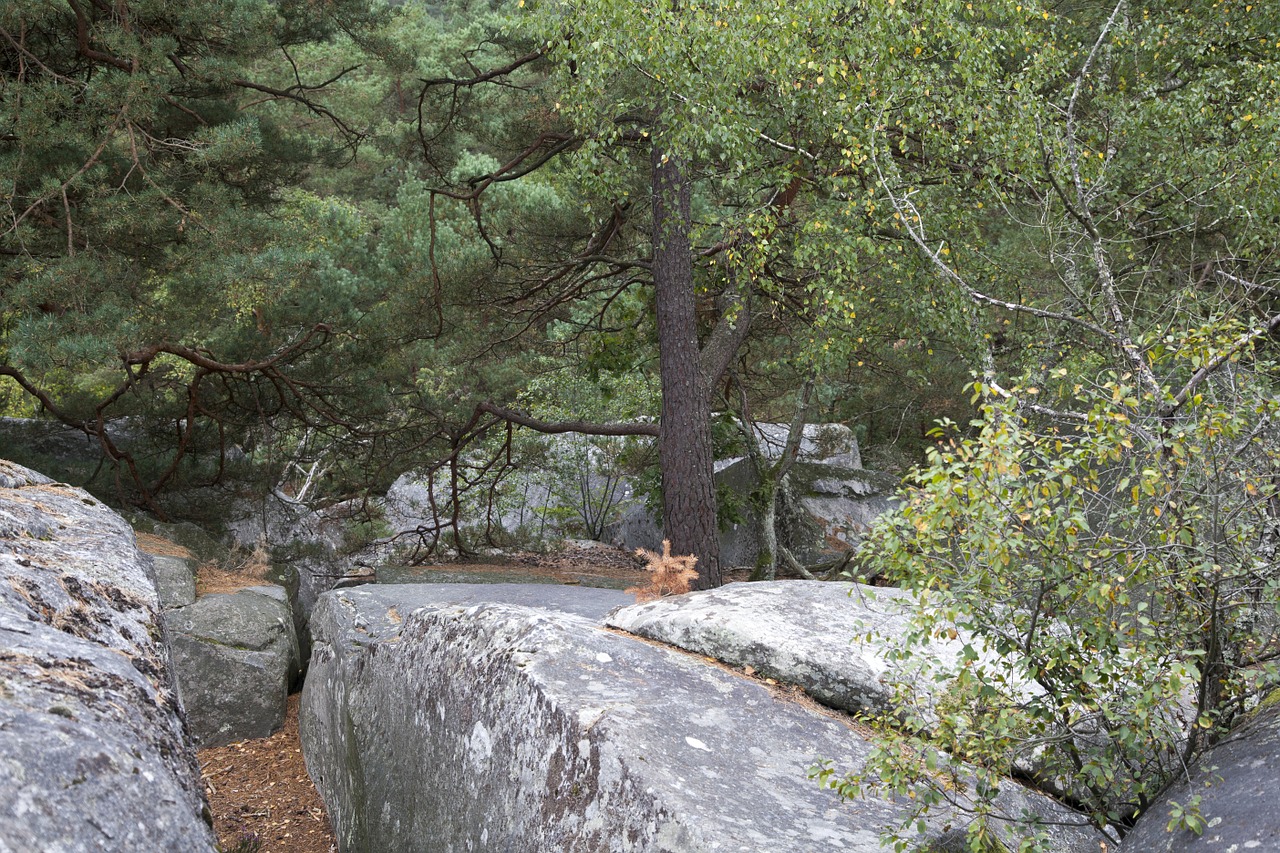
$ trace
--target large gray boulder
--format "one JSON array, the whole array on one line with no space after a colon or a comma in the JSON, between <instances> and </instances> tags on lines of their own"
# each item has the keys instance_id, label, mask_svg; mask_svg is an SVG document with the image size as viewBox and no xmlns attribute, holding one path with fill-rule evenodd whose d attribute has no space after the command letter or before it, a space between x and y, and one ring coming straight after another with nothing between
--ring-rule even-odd
<instances>
[{"instance_id":1,"label":"large gray boulder","mask_svg":"<svg viewBox=\"0 0 1280 853\"><path fill-rule=\"evenodd\" d=\"M627 446L650 439L554 435L540 438L541 451L529 453L517 471L505 480L494 505L465 502L461 509L462 525L480 532L497 531L513 542L540 542L578 535L609 542L631 550L642 547L660 551L663 534L635 480L618 461ZM801 511L812 516L796 548L806 560L826 556L832 545L841 550L854 546L870 522L888 507L899 482L894 478L862 470L858 443L851 429L841 424L810 424L805 427L797 450L806 483L801 490ZM453 509L448 483L416 471L403 473L391 486L380 506L390 535L381 542L392 547L372 547L373 563L394 560L394 549L411 547L416 541L433 542L442 520ZM753 565L760 550L757 531L759 520L750 508L750 494L756 484L750 461L742 456L716 462L717 485L734 495L743 520L721 531L721 557L725 565ZM758 448L765 459L778 459L785 448L789 424L755 423L751 427Z\"/></svg>"},{"instance_id":2,"label":"large gray boulder","mask_svg":"<svg viewBox=\"0 0 1280 853\"><path fill-rule=\"evenodd\" d=\"M809 552L816 559L825 550L856 547L879 517L898 505L896 495L901 486L901 478L887 473L851 468L829 462L798 463L792 470L790 476L793 492L801 509L817 530L817 540L811 543ZM797 549L804 554L806 544L798 541Z\"/></svg>"},{"instance_id":3,"label":"large gray boulder","mask_svg":"<svg viewBox=\"0 0 1280 853\"><path fill-rule=\"evenodd\" d=\"M829 424L807 424L803 427L796 454L800 460L808 462L819 462L851 469L860 469L862 465L858 441L852 430L847 425L833 423ZM779 423L752 423L751 428L761 452L768 460L776 460L782 457L791 428L789 424Z\"/></svg>"},{"instance_id":4,"label":"large gray boulder","mask_svg":"<svg viewBox=\"0 0 1280 853\"><path fill-rule=\"evenodd\" d=\"M521 467L505 478L491 506L486 499L464 498L460 521L481 539L491 530L512 543L542 543L574 536L600 537L604 528L627 508L644 502L616 460L630 443L649 439L594 437L568 434L543 436L537 440L538 451L527 445ZM452 495L448 481L410 470L394 480L381 504L383 520L392 534L393 547L412 548L418 543L432 543L452 511Z\"/></svg>"},{"instance_id":5,"label":"large gray boulder","mask_svg":"<svg viewBox=\"0 0 1280 853\"><path fill-rule=\"evenodd\" d=\"M22 418L2 417L0 421L0 439L11 448L21 448L31 453L55 457L65 457L96 461L101 458L102 450L99 442L81 430L53 421ZM109 428L112 438L117 437L117 431Z\"/></svg>"},{"instance_id":6,"label":"large gray boulder","mask_svg":"<svg viewBox=\"0 0 1280 853\"><path fill-rule=\"evenodd\" d=\"M893 695L884 678L891 668L882 643L858 641L869 633L879 636L901 636L909 627L913 600L896 590L843 582L778 581L731 584L720 588L628 606L608 615L605 625L685 649L739 667L750 667L762 676L797 685L823 704L850 712L892 710ZM953 659L960 654L964 643L940 643L933 652Z\"/></svg>"},{"instance_id":7,"label":"large gray boulder","mask_svg":"<svg viewBox=\"0 0 1280 853\"><path fill-rule=\"evenodd\" d=\"M1176 781L1148 810L1125 839L1123 850L1135 853L1193 853L1197 851L1257 851L1261 853L1280 850L1280 808L1276 808L1280 782L1280 692L1262 708L1195 763L1188 777ZM1199 836L1185 828L1172 833L1167 829L1174 804L1187 805L1195 795L1200 798L1200 809L1207 826Z\"/></svg>"},{"instance_id":8,"label":"large gray boulder","mask_svg":"<svg viewBox=\"0 0 1280 853\"><path fill-rule=\"evenodd\" d=\"M394 599L397 611L446 606L468 606L476 604L499 603L535 608L573 615L598 623L611 612L634 602L633 596L617 589L546 583L481 583L440 583L379 586L363 591L381 600L389 596Z\"/></svg>"},{"instance_id":9,"label":"large gray boulder","mask_svg":"<svg viewBox=\"0 0 1280 853\"><path fill-rule=\"evenodd\" d=\"M954 672L967 649L991 672L1000 672L1001 682L1024 700L1042 694L1039 685L1019 677L1015 661L1000 656L960 629L952 639L934 638L927 647L915 648L909 660L894 660L891 653L905 644L918 602L904 591L852 583L785 580L772 582L739 583L621 608L607 616L607 626L672 645L797 686L824 705L851 712L895 713L902 698L894 696L894 683L910 686L916 710L928 721L949 687L934 678L938 672ZM1179 752L1191 707L1176 701L1163 710L1168 742L1151 744L1137 778L1169 763ZM1082 793L1046 766L1042 751L1031 744L1010 757L1020 774L1051 793L1070 798ZM1086 746L1107 737L1084 708L1074 726L1057 732ZM1125 809L1131 790L1122 773L1114 787L1113 808Z\"/></svg>"},{"instance_id":10,"label":"large gray boulder","mask_svg":"<svg viewBox=\"0 0 1280 853\"><path fill-rule=\"evenodd\" d=\"M53 482L25 468L0 460L0 611L0 851L215 851L195 757L185 740L148 561L136 550L130 526L84 491Z\"/></svg>"},{"instance_id":11,"label":"large gray boulder","mask_svg":"<svg viewBox=\"0 0 1280 853\"><path fill-rule=\"evenodd\" d=\"M188 606L165 612L179 689L193 735L203 748L272 734L283 725L288 690L301 671L299 644L287 594L280 586L264 585L234 592L204 595Z\"/></svg>"},{"instance_id":12,"label":"large gray boulder","mask_svg":"<svg viewBox=\"0 0 1280 853\"><path fill-rule=\"evenodd\" d=\"M793 466L789 475L791 501L790 512L779 517L779 541L803 562L814 563L830 559L838 553L856 548L877 518L895 505L895 493L900 483L894 476L824 461L800 461ZM723 525L719 533L721 564L728 566L755 566L761 552L761 517L750 499L759 482L750 458L736 458L715 462L716 489L730 496L735 520ZM664 531L641 501L625 505L618 520L606 529L607 539L629 549L642 547L660 552Z\"/></svg>"},{"instance_id":13,"label":"large gray boulder","mask_svg":"<svg viewBox=\"0 0 1280 853\"><path fill-rule=\"evenodd\" d=\"M328 806L342 851L688 851L741 850L781 852L826 849L880 853L879 831L901 814L901 805L876 799L845 803L806 776L824 758L847 770L860 767L870 747L845 724L778 697L763 685L683 653L605 630L593 620L564 611L505 603L448 603L449 590L440 585L362 587L323 595L313 617L315 647L302 703L302 738L309 769ZM1053 822L1079 822L1067 809L1010 784L1001 793L1001 806L1016 814L1028 809ZM1054 850L1096 853L1103 838L1089 829L1053 824ZM930 828L936 841L955 842L965 825L962 814L942 814Z\"/></svg>"},{"instance_id":14,"label":"large gray boulder","mask_svg":"<svg viewBox=\"0 0 1280 853\"><path fill-rule=\"evenodd\" d=\"M236 548L250 553L262 542L270 547L274 580L289 590L300 634L304 634L311 610L320 594L331 589L345 576L357 570L346 544L354 510L352 504L346 502L318 509L293 499L277 490L234 502L226 529Z\"/></svg>"}]
</instances>

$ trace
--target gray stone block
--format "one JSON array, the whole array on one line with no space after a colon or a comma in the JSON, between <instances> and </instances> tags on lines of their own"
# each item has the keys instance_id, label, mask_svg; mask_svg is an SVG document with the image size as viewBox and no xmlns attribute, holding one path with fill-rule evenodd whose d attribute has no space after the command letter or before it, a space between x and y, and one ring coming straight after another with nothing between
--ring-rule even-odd
<instances>
[{"instance_id":1,"label":"gray stone block","mask_svg":"<svg viewBox=\"0 0 1280 853\"><path fill-rule=\"evenodd\" d=\"M129 526L84 491L56 483L0 459L0 590L0 851L172 851L176 853L216 850L194 754L186 743L159 616L157 596Z\"/></svg>"},{"instance_id":2,"label":"gray stone block","mask_svg":"<svg viewBox=\"0 0 1280 853\"><path fill-rule=\"evenodd\" d=\"M185 607L193 603L196 598L196 578L192 560L171 556L151 555L154 572L155 584L161 607L166 610L174 608Z\"/></svg>"},{"instance_id":3,"label":"gray stone block","mask_svg":"<svg viewBox=\"0 0 1280 853\"><path fill-rule=\"evenodd\" d=\"M302 705L302 738L309 769L329 808L342 851L390 853L429 851L771 851L837 850L880 853L879 830L899 815L901 806L879 799L845 803L807 778L808 769L824 758L850 770L860 766L870 747L845 725L777 697L764 686L682 653L604 630L592 620L544 609L492 603L426 605L395 587L365 587L322 595L313 618L315 647ZM1009 784L1000 804L1015 813L1029 808L1051 820L1074 819L1063 807ZM1054 850L1096 853L1103 837L1081 827L1052 826ZM943 814L930 830L934 838L953 837L963 816Z\"/></svg>"},{"instance_id":4,"label":"gray stone block","mask_svg":"<svg viewBox=\"0 0 1280 853\"><path fill-rule=\"evenodd\" d=\"M216 746L248 738L269 736L283 725L288 690L300 672L299 646L286 591L278 586L263 586L227 593L205 595L189 606L166 613L180 692L192 732L202 747Z\"/></svg>"},{"instance_id":5,"label":"gray stone block","mask_svg":"<svg viewBox=\"0 0 1280 853\"><path fill-rule=\"evenodd\" d=\"M892 710L892 693L882 680L891 667L883 651L877 644L854 642L869 631L891 636L899 635L908 628L910 600L894 589L869 587L845 582L778 581L731 584L721 588L631 605L612 613L605 621L609 626L666 643L740 667L749 666L763 676L797 685L824 704L851 712ZM940 644L937 652L959 656L963 643Z\"/></svg>"},{"instance_id":6,"label":"gray stone block","mask_svg":"<svg viewBox=\"0 0 1280 853\"><path fill-rule=\"evenodd\" d=\"M621 590L549 583L434 583L428 584L382 585L369 589L370 593L403 611L427 607L489 603L505 603L571 614L595 621L601 620L613 610L633 603L635 598Z\"/></svg>"},{"instance_id":7,"label":"gray stone block","mask_svg":"<svg viewBox=\"0 0 1280 853\"><path fill-rule=\"evenodd\" d=\"M1016 667L960 629L952 639L934 638L927 647L918 648L908 661L890 661L889 652L901 646L910 630L915 598L901 590L850 583L784 580L772 582L740 583L629 606L613 612L605 619L608 626L666 643L797 686L825 705L851 712L894 713L896 700L889 681L912 685L918 709L927 720L948 689L932 677L938 669L955 671L968 643L990 671L1003 673L1002 684L1024 699L1042 694L1040 685L1019 679ZM1042 789L1067 798L1081 794L1045 767L1042 751L1030 747L1010 756L1021 777L1035 780ZM1075 738L1081 745L1095 744L1106 736L1089 710L1083 708L1071 730L1059 729L1059 736ZM1151 744L1136 772L1169 763L1181 748L1181 741L1172 737L1169 742ZM1163 710L1169 731L1184 731L1189 709L1177 702ZM1122 771L1115 784L1114 808L1122 808L1130 793Z\"/></svg>"}]
</instances>

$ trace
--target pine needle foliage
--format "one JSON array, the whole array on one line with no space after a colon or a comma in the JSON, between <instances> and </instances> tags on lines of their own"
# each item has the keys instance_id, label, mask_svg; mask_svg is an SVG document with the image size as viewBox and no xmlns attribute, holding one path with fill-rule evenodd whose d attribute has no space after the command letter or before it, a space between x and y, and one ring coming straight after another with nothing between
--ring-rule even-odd
<instances>
[{"instance_id":1,"label":"pine needle foliage","mask_svg":"<svg viewBox=\"0 0 1280 853\"><path fill-rule=\"evenodd\" d=\"M698 572L694 567L697 562L697 557L692 555L676 556L671 554L670 540L663 540L662 554L643 548L636 549L635 555L647 561L646 569L650 572L649 585L628 588L624 592L635 595L638 603L656 600L662 597L682 594L689 591L691 582L698 578Z\"/></svg>"}]
</instances>

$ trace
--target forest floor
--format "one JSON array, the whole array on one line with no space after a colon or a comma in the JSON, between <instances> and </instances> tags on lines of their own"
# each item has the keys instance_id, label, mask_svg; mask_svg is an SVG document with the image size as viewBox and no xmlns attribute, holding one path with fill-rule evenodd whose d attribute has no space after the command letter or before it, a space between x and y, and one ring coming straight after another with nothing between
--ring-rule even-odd
<instances>
[{"instance_id":1,"label":"forest floor","mask_svg":"<svg viewBox=\"0 0 1280 853\"><path fill-rule=\"evenodd\" d=\"M198 756L219 842L225 853L328 853L338 849L323 802L306 770L298 733L299 693L288 698L285 726L269 737L248 740L199 751Z\"/></svg>"}]
</instances>

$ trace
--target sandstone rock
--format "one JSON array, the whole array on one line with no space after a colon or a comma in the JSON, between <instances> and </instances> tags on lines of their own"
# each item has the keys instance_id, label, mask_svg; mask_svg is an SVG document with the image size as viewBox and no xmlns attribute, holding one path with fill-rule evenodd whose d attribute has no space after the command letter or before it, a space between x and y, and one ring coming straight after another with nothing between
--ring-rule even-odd
<instances>
[{"instance_id":1,"label":"sandstone rock","mask_svg":"<svg viewBox=\"0 0 1280 853\"><path fill-rule=\"evenodd\" d=\"M179 688L193 734L203 748L271 734L283 725L288 688L301 672L298 640L286 592L277 586L258 586L236 592L204 595L189 606L166 613Z\"/></svg>"},{"instance_id":2,"label":"sandstone rock","mask_svg":"<svg viewBox=\"0 0 1280 853\"><path fill-rule=\"evenodd\" d=\"M345 538L349 530L353 506L347 503L316 509L273 492L254 499L235 501L226 527L236 548L251 553L261 541L270 546L272 563L271 582L282 585L289 591L299 635L305 648L308 622L317 597L332 588L345 576L354 571L353 555L345 553ZM371 555L378 563L384 554Z\"/></svg>"},{"instance_id":3,"label":"sandstone rock","mask_svg":"<svg viewBox=\"0 0 1280 853\"><path fill-rule=\"evenodd\" d=\"M202 816L206 811L198 769L184 735L162 635L157 596L128 524L83 491L59 484L12 463L0 461L0 612L0 851L19 853L30 851L213 851L216 840Z\"/></svg>"},{"instance_id":4,"label":"sandstone rock","mask_svg":"<svg viewBox=\"0 0 1280 853\"><path fill-rule=\"evenodd\" d=\"M603 529L626 509L644 502L629 481L621 476L614 463L582 436L548 436L545 440L549 446L541 467L535 464L508 477L501 487L501 496L493 508L493 528L513 542L546 542L574 535L603 536ZM385 523L392 532L400 535L401 548L416 542L415 530L434 531L440 522L433 517L433 507L446 512L451 500L447 484L429 485L426 477L414 471L400 475L389 489L382 504ZM483 513L473 510L463 518L463 526L483 532L489 524ZM435 534L427 532L422 541L430 542Z\"/></svg>"},{"instance_id":5,"label":"sandstone rock","mask_svg":"<svg viewBox=\"0 0 1280 853\"><path fill-rule=\"evenodd\" d=\"M5 417L0 419L0 436L9 447L18 447L40 455L97 461L101 456L101 446L95 439L78 430L58 422L34 419ZM112 437L116 437L116 430L111 430Z\"/></svg>"},{"instance_id":6,"label":"sandstone rock","mask_svg":"<svg viewBox=\"0 0 1280 853\"><path fill-rule=\"evenodd\" d=\"M1272 701L1258 711L1199 760L1191 770L1191 778L1176 781L1140 819L1125 841L1123 849L1135 853L1192 853L1196 851L1280 851L1280 811L1277 807L1277 789L1280 785L1280 702ZM1188 830L1167 831L1172 803L1187 804L1194 795L1201 797L1201 812L1208 825L1199 837Z\"/></svg>"},{"instance_id":7,"label":"sandstone rock","mask_svg":"<svg viewBox=\"0 0 1280 853\"><path fill-rule=\"evenodd\" d=\"M854 641L872 631L880 635L899 636L909 625L911 600L896 590L842 582L777 581L731 584L722 588L632 605L614 612L605 621L609 626L696 652L735 666L749 666L763 676L797 685L824 704L851 712L891 710L892 694L882 680L891 668L879 644ZM963 644L941 644L936 652L958 655Z\"/></svg>"},{"instance_id":8,"label":"sandstone rock","mask_svg":"<svg viewBox=\"0 0 1280 853\"><path fill-rule=\"evenodd\" d=\"M481 529L493 526L516 541L557 539L580 532L631 549L642 547L660 551L663 536L632 479L624 474L614 458L621 443L608 452L592 437L564 435L544 437L545 454L505 481L492 520L477 516L464 517L463 526ZM832 513L816 520L803 550L805 556L822 551L828 527L849 544L867 522L883 511L897 482L862 470L857 440L850 428L839 424L812 424L805 427L798 453L803 463L834 474L835 494L819 493L811 511ZM447 484L433 483L422 474L407 471L391 485L381 505L386 525L402 546L413 541L415 530L434 531L438 524L432 512L451 504ZM727 565L752 565L759 550L752 516L721 536L722 561ZM718 483L734 492L744 506L754 484L749 461L742 457L716 462ZM758 423L752 426L759 447L766 458L775 459L782 453L789 428L787 424ZM845 482L851 476L858 478L852 489Z\"/></svg>"},{"instance_id":9,"label":"sandstone rock","mask_svg":"<svg viewBox=\"0 0 1280 853\"><path fill-rule=\"evenodd\" d=\"M174 608L186 607L196 600L196 581L194 568L191 560L174 556L151 555L154 572L155 584L161 607L166 610Z\"/></svg>"},{"instance_id":10,"label":"sandstone rock","mask_svg":"<svg viewBox=\"0 0 1280 853\"><path fill-rule=\"evenodd\" d=\"M812 563L832 558L835 553L856 547L875 519L892 507L899 480L886 474L821 462L797 462L791 469L790 480L797 511L793 517L779 518L779 539L800 561ZM750 459L740 458L716 462L716 486L730 495L740 520L722 527L719 535L721 564L728 566L755 566L761 550L759 513L751 506L750 497L758 482ZM661 550L662 530L642 503L628 504L617 521L607 529L607 538L623 547Z\"/></svg>"},{"instance_id":11,"label":"sandstone rock","mask_svg":"<svg viewBox=\"0 0 1280 853\"><path fill-rule=\"evenodd\" d=\"M634 597L620 590L550 583L433 583L398 586L386 584L372 591L378 599L393 598L398 611L445 606L466 606L485 603L501 603L547 610L574 615L597 622L616 609L634 602Z\"/></svg>"},{"instance_id":12,"label":"sandstone rock","mask_svg":"<svg viewBox=\"0 0 1280 853\"><path fill-rule=\"evenodd\" d=\"M815 464L798 464L791 470L792 487L800 505L817 529L818 537L806 550L804 542L796 542L797 550L816 560L832 548L855 547L879 517L896 505L895 495L901 485L899 477L874 471L856 470L827 463Z\"/></svg>"},{"instance_id":13,"label":"sandstone rock","mask_svg":"<svg viewBox=\"0 0 1280 853\"><path fill-rule=\"evenodd\" d=\"M804 461L819 462L859 470L862 466L858 442L851 429L843 424L805 424L798 448L798 458ZM790 424L774 423L756 423L751 425L762 453L770 460L781 458L790 429Z\"/></svg>"},{"instance_id":14,"label":"sandstone rock","mask_svg":"<svg viewBox=\"0 0 1280 853\"><path fill-rule=\"evenodd\" d=\"M199 525L189 521L177 522L163 522L147 519L147 524L136 529L148 532L182 546L191 554L196 563L209 562L220 564L227 562L230 550L226 543ZM145 517L139 514L138 521ZM207 493L205 499L210 500Z\"/></svg>"},{"instance_id":15,"label":"sandstone rock","mask_svg":"<svg viewBox=\"0 0 1280 853\"><path fill-rule=\"evenodd\" d=\"M911 685L926 720L947 688L928 675L932 669L954 670L970 638L962 631L952 640L934 639L927 648L919 648L909 661L890 661L888 651L897 647L910 629L914 598L899 590L851 583L784 580L772 582L740 583L629 606L607 616L606 625L701 654L799 687L825 705L848 711L895 712L891 680ZM1033 750L1012 756L1020 775L1033 779L1045 790L1059 795L1078 796L1081 792L1047 770L1041 751ZM1009 685L1025 698L1041 694L1040 686L1021 681L999 656L974 641L974 651L984 664L1007 675ZM1171 761L1182 747L1176 736L1151 747L1138 773ZM1083 745L1106 737L1084 713L1071 732L1060 731ZM1174 703L1165 710L1167 731L1184 731L1190 708ZM1111 807L1123 808L1130 791L1121 772Z\"/></svg>"},{"instance_id":16,"label":"sandstone rock","mask_svg":"<svg viewBox=\"0 0 1280 853\"><path fill-rule=\"evenodd\" d=\"M449 604L447 588L379 586L332 592L322 597L313 617L315 649L302 704L302 737L309 768L328 806L343 851L567 851L880 851L879 830L899 813L900 806L876 799L846 804L805 776L821 758L847 769L859 767L869 747L844 724L777 697L767 687L679 652L610 632L577 615L502 603ZM1064 808L1008 784L1000 804L1014 812L1031 809L1051 820L1074 820ZM1052 826L1054 850L1097 852L1102 837L1082 827ZM953 840L963 820L943 814L931 828L936 841ZM532 597L556 588L536 587Z\"/></svg>"}]
</instances>

